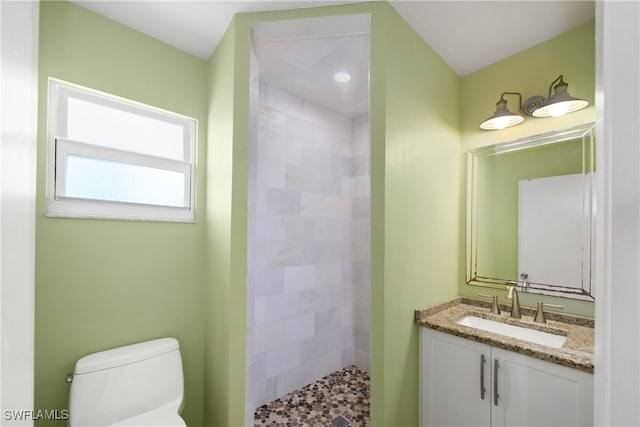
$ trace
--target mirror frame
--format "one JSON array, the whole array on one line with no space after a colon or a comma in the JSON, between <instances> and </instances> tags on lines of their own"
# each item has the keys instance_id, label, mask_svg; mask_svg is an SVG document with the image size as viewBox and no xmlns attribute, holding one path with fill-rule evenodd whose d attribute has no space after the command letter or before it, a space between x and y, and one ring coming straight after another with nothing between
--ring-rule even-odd
<instances>
[{"instance_id":1,"label":"mirror frame","mask_svg":"<svg viewBox=\"0 0 640 427\"><path fill-rule=\"evenodd\" d=\"M568 129L539 134L497 144L467 150L467 189L466 212L466 283L472 285L503 289L507 286L515 284L522 286L524 282L520 280L508 280L478 275L477 268L477 226L476 209L478 197L477 178L477 167L474 167L474 159L481 156L492 156L529 148L542 146L579 138L583 139L587 138L590 145L594 145L595 134L594 123L588 123ZM583 241L588 243L583 246L583 284L582 289L559 285L527 282L528 292L594 301L593 281L595 222L596 199L595 194L595 172L589 178L590 185L584 196L587 219L587 225ZM591 163L594 164L595 149L591 149Z\"/></svg>"}]
</instances>

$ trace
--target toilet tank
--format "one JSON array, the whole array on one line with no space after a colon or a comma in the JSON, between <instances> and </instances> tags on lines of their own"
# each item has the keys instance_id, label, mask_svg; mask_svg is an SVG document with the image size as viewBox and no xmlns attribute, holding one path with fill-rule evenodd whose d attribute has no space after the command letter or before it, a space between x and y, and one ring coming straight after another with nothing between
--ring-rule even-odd
<instances>
[{"instance_id":1,"label":"toilet tank","mask_svg":"<svg viewBox=\"0 0 640 427\"><path fill-rule=\"evenodd\" d=\"M162 338L154 340L112 349L88 355L77 361L74 371L69 400L69 426L106 426L158 408L164 408L177 414L183 400L183 373L178 341L173 338Z\"/></svg>"}]
</instances>

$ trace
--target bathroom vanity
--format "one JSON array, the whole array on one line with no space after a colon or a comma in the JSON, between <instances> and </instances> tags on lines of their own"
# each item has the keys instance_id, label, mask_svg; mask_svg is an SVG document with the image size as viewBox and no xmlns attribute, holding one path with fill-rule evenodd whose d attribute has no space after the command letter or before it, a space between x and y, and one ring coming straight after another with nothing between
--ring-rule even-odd
<instances>
[{"instance_id":1,"label":"bathroom vanity","mask_svg":"<svg viewBox=\"0 0 640 427\"><path fill-rule=\"evenodd\" d=\"M547 324L533 323L533 311L523 308L523 319L510 319L507 306L503 306L503 314L492 314L486 302L460 297L435 306L416 311L416 321L420 328L420 426L452 426L475 425L509 426L516 425L539 426L593 426L593 319L549 312ZM461 324L462 319L470 316L523 329L525 334L518 338ZM533 330L547 335L560 336L566 338L559 348L530 341L525 330Z\"/></svg>"}]
</instances>

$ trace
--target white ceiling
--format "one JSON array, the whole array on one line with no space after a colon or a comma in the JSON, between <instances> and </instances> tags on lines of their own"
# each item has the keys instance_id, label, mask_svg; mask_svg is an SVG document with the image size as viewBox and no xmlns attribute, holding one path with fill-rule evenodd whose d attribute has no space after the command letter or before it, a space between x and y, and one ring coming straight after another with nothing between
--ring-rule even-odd
<instances>
[{"instance_id":1,"label":"white ceiling","mask_svg":"<svg viewBox=\"0 0 640 427\"><path fill-rule=\"evenodd\" d=\"M594 1L518 0L487 1L483 0L455 1L424 1L390 1L394 8L435 51L445 60L458 75L465 75L551 38L589 21L594 18ZM253 26L261 81L349 116L365 112L368 104L369 20L366 14L263 23ZM71 0L77 4L203 59L209 58L235 13L332 5L353 2L348 0L338 1L295 0L283 1L220 1L216 0L184 1L165 1ZM339 85L332 78L337 70L348 70L353 76L351 83Z\"/></svg>"},{"instance_id":2,"label":"white ceiling","mask_svg":"<svg viewBox=\"0 0 640 427\"><path fill-rule=\"evenodd\" d=\"M594 19L595 11L595 1L562 1L544 0L528 1L391 1L392 5L428 44L460 75L465 75L547 40Z\"/></svg>"},{"instance_id":3,"label":"white ceiling","mask_svg":"<svg viewBox=\"0 0 640 427\"><path fill-rule=\"evenodd\" d=\"M489 1L433 1L390 1L398 12L435 51L460 75L467 74L585 23L594 17L594 1L515 0ZM234 13L241 12L273 10L341 4L352 2L348 0L338 1L295 0L283 1L217 1L125 1L75 0L73 2L201 58L208 59L230 22Z\"/></svg>"}]
</instances>

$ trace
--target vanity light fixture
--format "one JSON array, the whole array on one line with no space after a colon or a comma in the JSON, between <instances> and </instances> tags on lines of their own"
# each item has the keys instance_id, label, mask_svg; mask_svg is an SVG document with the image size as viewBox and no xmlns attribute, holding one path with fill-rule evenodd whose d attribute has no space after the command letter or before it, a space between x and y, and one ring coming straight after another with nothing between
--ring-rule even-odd
<instances>
[{"instance_id":1,"label":"vanity light fixture","mask_svg":"<svg viewBox=\"0 0 640 427\"><path fill-rule=\"evenodd\" d=\"M560 117L567 113L577 111L589 105L588 101L570 96L567 91L568 85L563 79L563 75L560 75L550 84L548 92L548 97L545 104L534 110L532 114L535 117ZM551 93L553 87L554 94Z\"/></svg>"},{"instance_id":2,"label":"vanity light fixture","mask_svg":"<svg viewBox=\"0 0 640 427\"><path fill-rule=\"evenodd\" d=\"M522 115L513 113L507 108L507 102L504 98L505 95L517 95L519 100L519 107L521 111L522 101L521 94L516 92L503 92L501 95L499 100L496 104L496 110L493 115L481 123L480 128L486 130L497 130L502 129L520 124L524 119Z\"/></svg>"},{"instance_id":3,"label":"vanity light fixture","mask_svg":"<svg viewBox=\"0 0 640 427\"><path fill-rule=\"evenodd\" d=\"M527 116L540 117L559 117L564 115L584 108L589 105L588 101L570 96L567 90L568 85L563 79L563 75L560 75L550 84L547 98L540 96L532 96L523 103L520 93L514 92L502 92L500 99L496 104L497 108L495 113L480 125L481 129L488 130L497 130L502 129L520 124L525 118L521 115L510 112L507 108L507 102L504 98L504 95L518 95L520 104L520 112Z\"/></svg>"}]
</instances>

